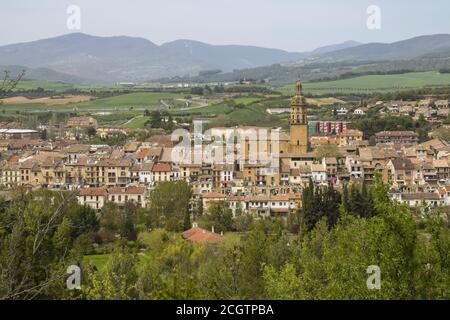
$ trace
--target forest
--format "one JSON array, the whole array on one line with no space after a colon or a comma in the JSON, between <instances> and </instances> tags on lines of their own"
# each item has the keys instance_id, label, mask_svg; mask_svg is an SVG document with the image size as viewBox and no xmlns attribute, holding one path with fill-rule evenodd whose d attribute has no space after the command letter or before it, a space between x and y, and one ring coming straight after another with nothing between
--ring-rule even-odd
<instances>
[{"instance_id":1,"label":"forest","mask_svg":"<svg viewBox=\"0 0 450 320\"><path fill-rule=\"evenodd\" d=\"M260 219L240 213L233 219L226 204L219 203L205 210L199 208L195 214L188 211L190 191L182 182L161 184L152 195L149 207L137 208L130 204L124 209L108 205L99 213L77 204L74 193L66 192L16 190L12 198L1 200L0 213L0 299L111 299L116 300L159 299L261 299L265 300L318 299L450 299L450 235L448 223L443 220L440 208L423 208L417 216L407 207L391 200L388 195L389 187L378 177L372 186L352 184L339 192L332 187L318 187L311 184L305 188L301 208L286 220L274 218ZM193 219L205 228L215 224L225 235L225 240L217 243L195 244L182 239L180 232L189 228ZM80 290L70 290L66 288L67 268L72 265L80 266L82 273ZM378 266L381 272L381 288L374 290L367 286L369 266ZM101 265L97 265L85 257L106 252L107 261Z\"/></svg>"}]
</instances>

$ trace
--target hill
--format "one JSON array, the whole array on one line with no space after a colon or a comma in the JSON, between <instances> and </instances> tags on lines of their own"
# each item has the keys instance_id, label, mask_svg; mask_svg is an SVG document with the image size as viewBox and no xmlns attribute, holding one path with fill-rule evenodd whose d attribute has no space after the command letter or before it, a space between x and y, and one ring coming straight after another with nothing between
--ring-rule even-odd
<instances>
[{"instance_id":1,"label":"hill","mask_svg":"<svg viewBox=\"0 0 450 320\"><path fill-rule=\"evenodd\" d=\"M0 47L0 64L7 65L18 65L30 68L44 68L81 78L86 78L95 82L144 81L163 77L190 74L197 74L200 70L219 69L223 71L230 71L234 69L249 68L299 59L305 55L298 53L292 53L276 49L271 49L249 46L227 45L217 46L190 40L180 40L164 44L159 46L146 39L123 36L113 37L102 37L92 36L80 33L74 33L58 37L30 42L10 45Z\"/></svg>"},{"instance_id":2,"label":"hill","mask_svg":"<svg viewBox=\"0 0 450 320\"><path fill-rule=\"evenodd\" d=\"M343 49L323 54L316 57L316 60L321 61L369 61L403 60L419 58L425 55L434 55L435 53L450 52L450 34L438 34L434 35L420 36L405 40L392 43L371 43Z\"/></svg>"},{"instance_id":3,"label":"hill","mask_svg":"<svg viewBox=\"0 0 450 320\"><path fill-rule=\"evenodd\" d=\"M426 71L450 68L450 34L442 34L417 37L392 43L373 43L363 44L353 41L321 47L310 52L296 53L281 50L241 45L214 45L191 40L179 40L157 45L146 39L123 36L109 37L100 37L77 33L73 33L58 37L0 47L0 65L17 69L23 66L28 69L27 79L57 81L69 83L100 83L161 81L226 82L242 79L268 80L274 82L290 82L299 77L308 81L313 80L334 79L356 75L413 71Z\"/></svg>"},{"instance_id":4,"label":"hill","mask_svg":"<svg viewBox=\"0 0 450 320\"><path fill-rule=\"evenodd\" d=\"M334 51L346 49L351 48L362 45L362 43L355 41L348 41L338 44L330 45L321 47L316 49L311 52L312 55L328 53L329 52L334 52Z\"/></svg>"},{"instance_id":5,"label":"hill","mask_svg":"<svg viewBox=\"0 0 450 320\"><path fill-rule=\"evenodd\" d=\"M392 92L397 91L419 89L425 87L433 87L450 86L450 74L441 74L437 72L416 72L394 75L371 75L356 77L351 79L347 79L332 81L320 82L304 83L304 89L306 93L318 95L341 93L345 94L354 93ZM280 91L287 95L292 95L294 92L294 85L290 84L279 88Z\"/></svg>"},{"instance_id":6,"label":"hill","mask_svg":"<svg viewBox=\"0 0 450 320\"><path fill-rule=\"evenodd\" d=\"M64 73L55 71L51 69L47 68L31 68L23 66L13 65L0 65L0 70L9 70L11 78L16 78L22 71L26 71L23 78L25 80L43 80L53 82L61 82L69 84L86 84L90 82L88 79Z\"/></svg>"}]
</instances>

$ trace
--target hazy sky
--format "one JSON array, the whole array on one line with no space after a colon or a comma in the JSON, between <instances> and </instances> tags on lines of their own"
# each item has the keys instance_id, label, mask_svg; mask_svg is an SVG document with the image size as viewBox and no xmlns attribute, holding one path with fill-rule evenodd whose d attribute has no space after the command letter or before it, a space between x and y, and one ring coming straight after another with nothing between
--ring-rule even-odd
<instances>
[{"instance_id":1,"label":"hazy sky","mask_svg":"<svg viewBox=\"0 0 450 320\"><path fill-rule=\"evenodd\" d=\"M293 51L306 51L320 46L342 42L346 40L391 42L419 35L439 33L450 33L450 1L445 0L303 0L0 0L0 45L46 38L73 32L67 29L66 23L68 16L66 10L69 5L78 5L81 10L81 32L96 35L124 35L144 37L158 44L179 39L191 39L216 44L244 44L278 48ZM369 30L366 25L368 15L366 11L369 5L377 5L381 10L381 30Z\"/></svg>"}]
</instances>

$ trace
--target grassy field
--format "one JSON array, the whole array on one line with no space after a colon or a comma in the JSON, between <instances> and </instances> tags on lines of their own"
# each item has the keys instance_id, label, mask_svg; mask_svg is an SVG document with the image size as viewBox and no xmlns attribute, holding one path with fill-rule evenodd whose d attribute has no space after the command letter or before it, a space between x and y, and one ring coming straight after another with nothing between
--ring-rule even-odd
<instances>
[{"instance_id":1,"label":"grassy field","mask_svg":"<svg viewBox=\"0 0 450 320\"><path fill-rule=\"evenodd\" d=\"M219 104L215 104L209 105L204 107L181 110L174 109L169 111L171 114L176 115L217 115L224 114L230 112L231 112L232 109L228 106L227 105L222 103L217 103Z\"/></svg>"},{"instance_id":2,"label":"grassy field","mask_svg":"<svg viewBox=\"0 0 450 320\"><path fill-rule=\"evenodd\" d=\"M84 261L88 263L91 263L99 270L103 269L108 261L111 255L112 254L97 254L95 255L90 255L84 256Z\"/></svg>"},{"instance_id":3,"label":"grassy field","mask_svg":"<svg viewBox=\"0 0 450 320\"><path fill-rule=\"evenodd\" d=\"M258 97L244 97L240 98L236 98L232 100L234 100L236 104L242 104L247 105L261 100L264 98Z\"/></svg>"},{"instance_id":4,"label":"grassy field","mask_svg":"<svg viewBox=\"0 0 450 320\"><path fill-rule=\"evenodd\" d=\"M32 90L40 88L50 91L62 92L63 91L75 89L84 90L109 91L117 90L122 89L126 89L122 86L108 85L90 85L72 84L61 82L42 81L32 80L25 79L20 81L15 90Z\"/></svg>"},{"instance_id":5,"label":"grassy field","mask_svg":"<svg viewBox=\"0 0 450 320\"><path fill-rule=\"evenodd\" d=\"M147 121L151 120L151 117L147 116L140 116L133 118L131 121L124 124L125 127L133 129L143 128L145 125Z\"/></svg>"},{"instance_id":6,"label":"grassy field","mask_svg":"<svg viewBox=\"0 0 450 320\"><path fill-rule=\"evenodd\" d=\"M154 110L159 106L161 99L180 99L184 98L184 94L171 93L145 92L140 92L138 93L132 93L114 96L106 98L95 99L90 101L60 105L48 106L44 104L26 103L28 104L10 104L4 103L0 105L0 109L3 108L10 111L19 110L23 110L30 111L34 110L38 111L43 110L70 111L76 108L80 111L85 110L99 111L104 110L112 111L117 110L129 110L135 108Z\"/></svg>"},{"instance_id":7,"label":"grassy field","mask_svg":"<svg viewBox=\"0 0 450 320\"><path fill-rule=\"evenodd\" d=\"M75 88L75 85L65 83L61 82L35 81L37 80L21 80L18 84L15 90L31 90L39 88L42 88L46 90L59 91L63 91L73 89Z\"/></svg>"},{"instance_id":8,"label":"grassy field","mask_svg":"<svg viewBox=\"0 0 450 320\"><path fill-rule=\"evenodd\" d=\"M363 92L367 93L376 92L389 92L393 91L417 89L429 86L446 86L450 85L450 74L441 74L437 72L418 72L414 73L410 73L394 75L372 75L340 80L324 82L304 83L303 87L305 92L315 94L340 93L358 93ZM294 84L281 87L280 90L285 94L290 95L294 94Z\"/></svg>"},{"instance_id":9,"label":"grassy field","mask_svg":"<svg viewBox=\"0 0 450 320\"><path fill-rule=\"evenodd\" d=\"M117 108L119 109L135 107L143 107L149 109L149 110L156 109L159 105L161 99L177 99L184 98L185 94L166 93L140 92L138 93L133 93L95 100L87 102L81 103L72 104L71 106L75 106L81 109L90 109Z\"/></svg>"},{"instance_id":10,"label":"grassy field","mask_svg":"<svg viewBox=\"0 0 450 320\"><path fill-rule=\"evenodd\" d=\"M96 116L100 124L119 125L130 128L142 128L151 117L143 117L143 109L151 111L156 109L160 104L161 100L175 99L183 105L186 93L152 92L135 92L105 98L101 98L83 102L76 102L64 105L54 105L38 104L31 100L24 104L17 104L17 100L11 100L10 104L0 104L0 112L6 111L6 115L19 115L19 111L32 112L40 112L48 110L60 112L78 111L80 113L93 113L101 111L109 111L111 115L102 115ZM287 122L286 115L270 115L266 112L266 108L284 108L289 107L289 96L294 94L294 85L290 84L276 89L283 92L284 96L263 97L250 94L234 98L235 106L221 99L203 101L207 98L200 99L196 98L190 108L182 108L167 109L174 116L186 116L188 121L191 115L193 118L208 117L213 125L217 126L226 125L239 125L284 126ZM421 72L395 75L382 75L364 76L351 79L323 82L304 83L304 90L308 93L323 95L328 98L315 98L309 99L309 103L319 105L340 104L345 102L333 98L333 93L339 94L362 93L385 92L416 89L428 86L450 86L450 74L441 74L437 72ZM39 86L40 82L32 81L22 81L21 86L33 87ZM55 89L67 89L68 85L61 83L52 83ZM51 99L52 103L58 102Z\"/></svg>"},{"instance_id":11,"label":"grassy field","mask_svg":"<svg viewBox=\"0 0 450 320\"><path fill-rule=\"evenodd\" d=\"M95 115L95 116L97 120L100 125L122 125L129 120L130 120L142 114L141 112L134 112L126 111L124 112L116 112L106 115Z\"/></svg>"}]
</instances>

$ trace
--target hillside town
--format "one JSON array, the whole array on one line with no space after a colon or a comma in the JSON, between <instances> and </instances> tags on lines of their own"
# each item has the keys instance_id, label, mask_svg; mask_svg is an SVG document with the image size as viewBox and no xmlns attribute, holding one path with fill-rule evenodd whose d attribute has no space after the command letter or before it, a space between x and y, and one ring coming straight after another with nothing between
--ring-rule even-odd
<instances>
[{"instance_id":1,"label":"hillside town","mask_svg":"<svg viewBox=\"0 0 450 320\"><path fill-rule=\"evenodd\" d=\"M0 38L0 302L21 300L54 301L94 305L96 300L109 309L130 310L110 301L143 301L132 305L169 318L285 318L305 311L306 301L333 301L332 309L312 307L314 314L336 309L336 301L346 301L345 316L349 315L348 301L450 301L450 18L450 1L409 2L380 0L373 4L362 1L131 1L4 1L0 4L4 32ZM421 302L417 308L429 314L437 308L423 308ZM24 309L11 302L13 315ZM417 313L412 303L404 310Z\"/></svg>"},{"instance_id":2,"label":"hillside town","mask_svg":"<svg viewBox=\"0 0 450 320\"><path fill-rule=\"evenodd\" d=\"M150 192L160 183L182 180L187 182L192 188L191 210L200 203L206 209L211 202L226 201L234 215L238 207L257 217L279 216L286 217L301 206L302 190L311 180L317 185L332 185L339 189L350 183L372 183L377 172L391 185L390 197L413 207L426 203L435 206L450 206L450 143L440 138L434 138L419 144L418 134L413 131L382 131L375 134L377 144L371 145L364 138L364 132L351 128L351 121L308 121L301 83L297 82L297 94L292 98L290 110L290 132L279 131L279 164L275 171L270 169L268 164L249 161L248 152L243 160L230 163L179 163L172 159L175 146L178 142L172 140L170 135L153 135L142 141L129 138L124 146L90 144L74 139L91 127L102 138L120 134L127 135L126 127L100 127L93 116L72 117L58 128L65 135L56 140L42 140L40 131L17 128L14 123L0 123L0 187L4 190L12 190L19 185L33 189L44 188L58 190L67 190L76 194L79 203L100 211L107 201L123 206L129 201L144 207L148 204ZM428 100L421 101L416 108L400 101L392 101L384 104L383 112L393 113L424 114L429 121L439 115L448 115L448 100ZM214 135L227 137L230 130L240 132L248 130L258 131L271 128L238 126L233 128L212 128ZM236 149L250 150L248 138L237 143Z\"/></svg>"}]
</instances>

